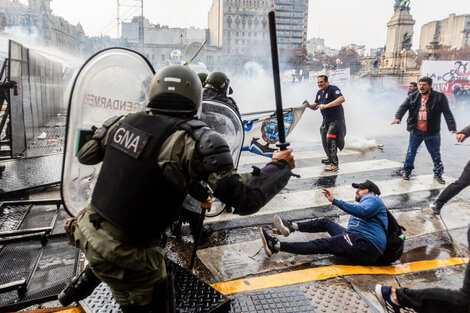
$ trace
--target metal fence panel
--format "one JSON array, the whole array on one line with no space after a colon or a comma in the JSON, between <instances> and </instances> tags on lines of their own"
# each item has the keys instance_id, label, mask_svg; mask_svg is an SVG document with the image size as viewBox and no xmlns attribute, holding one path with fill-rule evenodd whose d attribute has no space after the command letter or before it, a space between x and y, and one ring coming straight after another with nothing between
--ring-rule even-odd
<instances>
[{"instance_id":1,"label":"metal fence panel","mask_svg":"<svg viewBox=\"0 0 470 313\"><path fill-rule=\"evenodd\" d=\"M54 126L55 119L57 119L58 114L63 112L66 107L64 99L64 91L72 70L68 69L60 63L52 61L35 51L25 48L19 43L9 40L9 55L10 63L8 79L11 81L16 81L18 85L19 94L15 97L11 91L10 114L12 135L11 142L13 157L21 156L30 145L41 133L41 128Z\"/></svg>"}]
</instances>

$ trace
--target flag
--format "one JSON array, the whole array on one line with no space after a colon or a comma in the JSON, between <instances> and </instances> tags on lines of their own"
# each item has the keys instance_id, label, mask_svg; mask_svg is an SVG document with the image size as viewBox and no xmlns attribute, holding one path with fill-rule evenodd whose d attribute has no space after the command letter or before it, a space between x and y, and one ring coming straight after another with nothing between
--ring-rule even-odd
<instances>
[{"instance_id":1,"label":"flag","mask_svg":"<svg viewBox=\"0 0 470 313\"><path fill-rule=\"evenodd\" d=\"M277 118L275 109L271 111L265 111L241 114L245 136L242 151L247 151L268 157L272 157L273 152L277 150L276 144L279 140L279 136ZM284 125L286 138L294 128L303 114L306 107L301 105L300 107L288 108L283 110Z\"/></svg>"}]
</instances>

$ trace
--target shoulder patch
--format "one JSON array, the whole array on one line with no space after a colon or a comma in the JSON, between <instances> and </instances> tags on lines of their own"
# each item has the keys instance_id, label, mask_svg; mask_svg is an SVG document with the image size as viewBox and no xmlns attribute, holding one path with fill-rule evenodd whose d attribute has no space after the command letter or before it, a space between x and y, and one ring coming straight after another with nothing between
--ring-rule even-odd
<instances>
[{"instance_id":1,"label":"shoulder patch","mask_svg":"<svg viewBox=\"0 0 470 313\"><path fill-rule=\"evenodd\" d=\"M341 92L338 88L335 92L338 96Z\"/></svg>"},{"instance_id":2,"label":"shoulder patch","mask_svg":"<svg viewBox=\"0 0 470 313\"><path fill-rule=\"evenodd\" d=\"M117 149L122 152L130 156L135 159L139 158L150 138L150 135L132 126L125 123L120 123L117 128L112 137L111 141L110 146Z\"/></svg>"}]
</instances>

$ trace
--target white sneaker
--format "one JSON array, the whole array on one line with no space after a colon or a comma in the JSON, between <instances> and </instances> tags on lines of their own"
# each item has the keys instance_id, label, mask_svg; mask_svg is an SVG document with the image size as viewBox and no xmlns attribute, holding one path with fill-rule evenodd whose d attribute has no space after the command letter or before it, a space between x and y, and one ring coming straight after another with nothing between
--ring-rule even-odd
<instances>
[{"instance_id":1,"label":"white sneaker","mask_svg":"<svg viewBox=\"0 0 470 313\"><path fill-rule=\"evenodd\" d=\"M332 164L329 165L324 168L325 171L336 172L339 170L339 166Z\"/></svg>"}]
</instances>

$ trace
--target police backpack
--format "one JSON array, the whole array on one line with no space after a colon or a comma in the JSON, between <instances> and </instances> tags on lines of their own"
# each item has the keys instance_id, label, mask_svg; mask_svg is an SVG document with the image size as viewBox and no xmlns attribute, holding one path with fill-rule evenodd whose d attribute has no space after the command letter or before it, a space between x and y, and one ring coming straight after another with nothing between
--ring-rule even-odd
<instances>
[{"instance_id":1,"label":"police backpack","mask_svg":"<svg viewBox=\"0 0 470 313\"><path fill-rule=\"evenodd\" d=\"M386 229L387 241L386 247L383 255L379 258L378 262L382 264L390 264L399 259L403 253L405 236L402 232L406 230L403 226L399 225L397 221L387 208L386 210L387 212L388 225L388 229ZM382 226L385 230L385 224L375 215L375 218Z\"/></svg>"}]
</instances>

